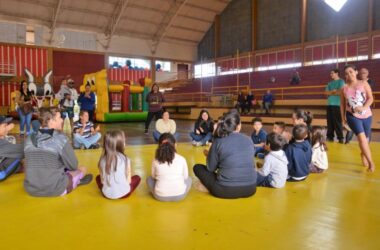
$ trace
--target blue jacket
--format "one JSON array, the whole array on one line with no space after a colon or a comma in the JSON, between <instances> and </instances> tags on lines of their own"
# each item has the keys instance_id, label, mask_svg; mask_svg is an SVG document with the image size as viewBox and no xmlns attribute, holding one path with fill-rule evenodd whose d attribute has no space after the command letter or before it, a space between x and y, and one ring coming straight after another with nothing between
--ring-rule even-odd
<instances>
[{"instance_id":1,"label":"blue jacket","mask_svg":"<svg viewBox=\"0 0 380 250\"><path fill-rule=\"evenodd\" d=\"M84 93L83 93L79 96L78 101L80 104L81 110L86 110L90 111L95 110L95 95L92 91L90 94L90 98L85 97Z\"/></svg>"},{"instance_id":2,"label":"blue jacket","mask_svg":"<svg viewBox=\"0 0 380 250\"><path fill-rule=\"evenodd\" d=\"M305 177L309 175L309 165L311 162L312 153L312 149L310 144L308 140L305 140L301 142L295 142L288 145L285 149L285 153L287 157L288 161L288 174L289 176L298 178L299 177Z\"/></svg>"}]
</instances>

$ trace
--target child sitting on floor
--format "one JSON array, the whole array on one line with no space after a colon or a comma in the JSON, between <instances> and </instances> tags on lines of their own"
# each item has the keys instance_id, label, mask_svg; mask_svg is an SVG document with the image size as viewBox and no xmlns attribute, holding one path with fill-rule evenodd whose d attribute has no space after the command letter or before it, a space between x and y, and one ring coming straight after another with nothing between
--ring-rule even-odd
<instances>
[{"instance_id":1,"label":"child sitting on floor","mask_svg":"<svg viewBox=\"0 0 380 250\"><path fill-rule=\"evenodd\" d=\"M192 180L188 175L188 167L185 158L176 153L176 142L174 136L169 133L165 133L160 136L156 152L155 159L152 164L152 176L147 178L147 184L154 198L161 201L178 201L184 199L191 188Z\"/></svg>"},{"instance_id":2,"label":"child sitting on floor","mask_svg":"<svg viewBox=\"0 0 380 250\"><path fill-rule=\"evenodd\" d=\"M287 145L288 146L284 150L288 160L288 177L287 181L302 181L306 179L309 173L309 166L311 162L312 153L311 146L308 140L304 140L308 137L308 129L306 125L300 124L293 127L293 137L294 141Z\"/></svg>"},{"instance_id":3,"label":"child sitting on floor","mask_svg":"<svg viewBox=\"0 0 380 250\"><path fill-rule=\"evenodd\" d=\"M12 136L8 136L8 132L14 128L14 124L11 123L12 119L4 116L0 116L0 181L4 180L14 173L19 169L21 165L21 161L24 157L24 146L21 144L16 144L16 139Z\"/></svg>"},{"instance_id":4,"label":"child sitting on floor","mask_svg":"<svg viewBox=\"0 0 380 250\"><path fill-rule=\"evenodd\" d=\"M25 159L25 173L24 188L31 196L62 196L68 194L79 185L91 183L92 178L91 174L85 175L88 170L84 167L78 167L78 162L73 149L66 135L61 132L63 123L60 112L55 108L40 108L39 119L41 127L36 134L32 134L27 137L24 147Z\"/></svg>"},{"instance_id":5,"label":"child sitting on floor","mask_svg":"<svg viewBox=\"0 0 380 250\"><path fill-rule=\"evenodd\" d=\"M252 120L253 132L251 136L251 138L253 142L255 150L255 155L256 157L259 153L263 153L265 152L265 148L264 148L266 141L267 134L265 130L263 129L262 120L261 118L257 117ZM260 158L264 158L263 156Z\"/></svg>"},{"instance_id":6,"label":"child sitting on floor","mask_svg":"<svg viewBox=\"0 0 380 250\"><path fill-rule=\"evenodd\" d=\"M121 130L116 130L112 131L108 131L104 137L103 152L98 165L100 174L96 178L97 185L105 197L111 199L119 199L128 197L137 187L142 179L137 175L131 176L131 165L130 161L124 153L125 147L125 133Z\"/></svg>"},{"instance_id":7,"label":"child sitting on floor","mask_svg":"<svg viewBox=\"0 0 380 250\"><path fill-rule=\"evenodd\" d=\"M269 148L269 154L267 154L265 158L263 167L258 170L257 182L257 186L271 187L276 188L281 188L285 186L286 180L288 175L288 171L287 167L288 161L286 156L282 148L286 143L286 139L282 137L282 136L272 132L267 137L267 148Z\"/></svg>"},{"instance_id":8,"label":"child sitting on floor","mask_svg":"<svg viewBox=\"0 0 380 250\"><path fill-rule=\"evenodd\" d=\"M320 126L314 126L312 130L312 140L311 138L312 144L312 158L310 166L310 172L313 173L321 173L328 169L327 144L326 146L326 131Z\"/></svg>"},{"instance_id":9,"label":"child sitting on floor","mask_svg":"<svg viewBox=\"0 0 380 250\"><path fill-rule=\"evenodd\" d=\"M272 132L277 133L275 134L281 135L286 140L287 145L292 138L292 135L286 130L286 126L285 122L281 121L276 121L273 126Z\"/></svg>"}]
</instances>

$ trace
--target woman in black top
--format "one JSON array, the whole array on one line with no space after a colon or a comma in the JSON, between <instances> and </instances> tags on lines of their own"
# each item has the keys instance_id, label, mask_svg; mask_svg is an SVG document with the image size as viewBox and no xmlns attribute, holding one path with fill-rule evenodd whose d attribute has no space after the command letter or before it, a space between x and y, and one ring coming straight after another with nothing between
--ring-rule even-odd
<instances>
[{"instance_id":1,"label":"woman in black top","mask_svg":"<svg viewBox=\"0 0 380 250\"><path fill-rule=\"evenodd\" d=\"M146 101L149 105L149 107L147 119L145 123L145 134L148 134L148 128L154 116L156 120L161 119L162 115L162 104L165 100L163 94L159 91L159 87L156 83L154 84L153 84L150 92L146 97Z\"/></svg>"},{"instance_id":2,"label":"woman in black top","mask_svg":"<svg viewBox=\"0 0 380 250\"><path fill-rule=\"evenodd\" d=\"M17 112L19 116L20 122L20 135L24 135L25 127L26 125L26 134L29 135L30 133L30 129L33 110L33 104L32 106L33 97L32 93L28 90L28 85L26 81L22 80L20 84L20 95L16 97L16 101L18 106L17 108Z\"/></svg>"},{"instance_id":3,"label":"woman in black top","mask_svg":"<svg viewBox=\"0 0 380 250\"><path fill-rule=\"evenodd\" d=\"M207 145L212 138L213 128L214 126L213 121L209 114L207 110L201 110L201 111L197 120L195 123L194 127L194 131L190 133L190 135L192 139L192 144L195 146L200 146Z\"/></svg>"},{"instance_id":4,"label":"woman in black top","mask_svg":"<svg viewBox=\"0 0 380 250\"><path fill-rule=\"evenodd\" d=\"M252 196L256 191L256 181L257 175L254 166L254 148L252 140L248 137L240 133L241 126L240 119L240 115L235 111L231 111L223 116L219 121L216 129L214 133L214 137L212 145L207 155L207 166L200 164L196 164L193 169L195 174L211 194L220 198L239 198Z\"/></svg>"}]
</instances>

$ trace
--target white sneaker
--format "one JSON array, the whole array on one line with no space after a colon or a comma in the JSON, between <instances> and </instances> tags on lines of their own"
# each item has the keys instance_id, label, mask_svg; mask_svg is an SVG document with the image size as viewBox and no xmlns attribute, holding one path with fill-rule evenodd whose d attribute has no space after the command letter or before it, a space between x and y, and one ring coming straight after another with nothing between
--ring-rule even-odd
<instances>
[{"instance_id":1,"label":"white sneaker","mask_svg":"<svg viewBox=\"0 0 380 250\"><path fill-rule=\"evenodd\" d=\"M194 139L192 142L193 147L194 146L196 146L196 142L197 143Z\"/></svg>"},{"instance_id":2,"label":"white sneaker","mask_svg":"<svg viewBox=\"0 0 380 250\"><path fill-rule=\"evenodd\" d=\"M196 147L201 146L202 146L202 143L200 142L196 142L195 146L198 146Z\"/></svg>"},{"instance_id":3,"label":"white sneaker","mask_svg":"<svg viewBox=\"0 0 380 250\"><path fill-rule=\"evenodd\" d=\"M209 141L206 141L205 145L208 146L210 144Z\"/></svg>"}]
</instances>

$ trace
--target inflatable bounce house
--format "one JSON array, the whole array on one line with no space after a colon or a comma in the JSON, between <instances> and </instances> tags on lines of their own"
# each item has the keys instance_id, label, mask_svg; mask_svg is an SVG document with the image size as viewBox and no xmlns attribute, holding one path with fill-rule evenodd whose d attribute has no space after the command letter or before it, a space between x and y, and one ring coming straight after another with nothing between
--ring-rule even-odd
<instances>
[{"instance_id":1,"label":"inflatable bounce house","mask_svg":"<svg viewBox=\"0 0 380 250\"><path fill-rule=\"evenodd\" d=\"M145 121L147 117L148 105L145 101L147 95L149 91L148 85L152 84L150 78L144 78L139 81L140 86L132 84L128 81L126 82L110 84L107 77L107 70L105 69L98 72L84 75L83 83L80 87L80 91L84 92L86 84L91 84L91 89L96 95L97 103L95 112L96 120L102 122L111 122L134 121Z\"/></svg>"}]
</instances>

